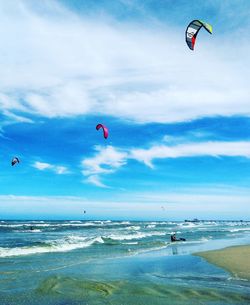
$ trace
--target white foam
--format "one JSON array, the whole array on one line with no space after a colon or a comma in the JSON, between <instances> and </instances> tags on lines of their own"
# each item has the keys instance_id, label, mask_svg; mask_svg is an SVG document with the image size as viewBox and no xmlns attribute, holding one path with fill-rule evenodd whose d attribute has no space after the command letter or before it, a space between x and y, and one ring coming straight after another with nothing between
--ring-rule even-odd
<instances>
[{"instance_id":1,"label":"white foam","mask_svg":"<svg viewBox=\"0 0 250 305\"><path fill-rule=\"evenodd\" d=\"M240 228L236 229L232 229L228 231L230 232L235 232L246 231L250 231L250 228Z\"/></svg>"},{"instance_id":2,"label":"white foam","mask_svg":"<svg viewBox=\"0 0 250 305\"><path fill-rule=\"evenodd\" d=\"M133 234L125 234L121 235L117 234L112 234L108 236L104 236L107 238L111 238L110 239L123 241L124 240L142 239L147 237L156 236L162 236L166 234L162 232L157 232L145 233L137 232Z\"/></svg>"},{"instance_id":3,"label":"white foam","mask_svg":"<svg viewBox=\"0 0 250 305\"><path fill-rule=\"evenodd\" d=\"M102 243L104 242L101 237L97 237L91 238L75 236L68 236L67 238L55 241L49 241L44 244L44 246L34 246L24 247L8 248L0 247L0 257L22 256L24 255L39 254L53 252L65 252L70 251L81 248L85 248L90 246L95 243Z\"/></svg>"},{"instance_id":4,"label":"white foam","mask_svg":"<svg viewBox=\"0 0 250 305\"><path fill-rule=\"evenodd\" d=\"M182 232L178 231L173 231L167 234L173 235L174 234L180 234Z\"/></svg>"},{"instance_id":5,"label":"white foam","mask_svg":"<svg viewBox=\"0 0 250 305\"><path fill-rule=\"evenodd\" d=\"M140 226L130 226L126 228L129 230L136 230L134 231L140 230Z\"/></svg>"},{"instance_id":6,"label":"white foam","mask_svg":"<svg viewBox=\"0 0 250 305\"><path fill-rule=\"evenodd\" d=\"M199 223L192 223L187 222L179 224L179 226L187 228L191 228L196 227L202 225Z\"/></svg>"},{"instance_id":7,"label":"white foam","mask_svg":"<svg viewBox=\"0 0 250 305\"><path fill-rule=\"evenodd\" d=\"M9 228L7 227L13 228L11 227L15 228L18 227L22 227L28 224L23 225L25 224L1 224L0 227L6 227Z\"/></svg>"},{"instance_id":8,"label":"white foam","mask_svg":"<svg viewBox=\"0 0 250 305\"><path fill-rule=\"evenodd\" d=\"M78 227L97 226L105 226L105 225L109 226L115 224L120 225L120 223L112 223L109 221L104 222L102 221L91 221L87 222L75 221L70 221L67 223L30 223L12 224L4 223L0 224L0 227L15 228L31 226L34 227Z\"/></svg>"},{"instance_id":9,"label":"white foam","mask_svg":"<svg viewBox=\"0 0 250 305\"><path fill-rule=\"evenodd\" d=\"M121 244L130 245L137 245L139 243L137 242L125 242Z\"/></svg>"},{"instance_id":10,"label":"white foam","mask_svg":"<svg viewBox=\"0 0 250 305\"><path fill-rule=\"evenodd\" d=\"M34 229L32 230L15 230L12 232L21 233L34 233L32 232L36 233L43 232L39 229Z\"/></svg>"}]
</instances>

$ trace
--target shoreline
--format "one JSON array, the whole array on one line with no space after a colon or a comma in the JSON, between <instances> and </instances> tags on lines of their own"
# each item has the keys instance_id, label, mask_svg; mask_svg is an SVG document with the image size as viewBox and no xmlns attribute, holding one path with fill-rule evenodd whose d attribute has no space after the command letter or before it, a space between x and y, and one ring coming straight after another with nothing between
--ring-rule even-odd
<instances>
[{"instance_id":1,"label":"shoreline","mask_svg":"<svg viewBox=\"0 0 250 305\"><path fill-rule=\"evenodd\" d=\"M217 266L224 269L233 275L234 277L250 281L250 245L232 246L217 250L212 250L201 252L194 253L193 255L201 257L208 261L208 262Z\"/></svg>"}]
</instances>

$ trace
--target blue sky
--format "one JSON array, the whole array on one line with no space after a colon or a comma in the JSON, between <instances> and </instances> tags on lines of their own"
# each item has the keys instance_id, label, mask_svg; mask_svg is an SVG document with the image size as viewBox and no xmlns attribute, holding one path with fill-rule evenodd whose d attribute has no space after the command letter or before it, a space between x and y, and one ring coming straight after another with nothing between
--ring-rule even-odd
<instances>
[{"instance_id":1,"label":"blue sky","mask_svg":"<svg viewBox=\"0 0 250 305\"><path fill-rule=\"evenodd\" d=\"M1 69L0 74L0 217L12 219L34 218L38 219L100 219L183 219L196 217L206 219L250 219L250 127L249 73L250 54L249 31L250 1L160 1L138 1L134 0L106 1L45 1L38 3L29 0L11 3L0 3L0 33L1 37L0 60ZM185 45L184 36L186 26L193 19L200 19L213 24L213 36L201 30L193 52ZM105 140L101 132L94 129L98 122L109 127L109 138ZM19 156L21 163L11 168L10 163L13 156Z\"/></svg>"}]
</instances>

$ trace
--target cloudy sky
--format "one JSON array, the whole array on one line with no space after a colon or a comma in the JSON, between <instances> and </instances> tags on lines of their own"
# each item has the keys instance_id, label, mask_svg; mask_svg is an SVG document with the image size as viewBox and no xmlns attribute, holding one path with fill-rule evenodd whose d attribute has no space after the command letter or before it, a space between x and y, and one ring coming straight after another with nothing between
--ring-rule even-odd
<instances>
[{"instance_id":1,"label":"cloudy sky","mask_svg":"<svg viewBox=\"0 0 250 305\"><path fill-rule=\"evenodd\" d=\"M53 1L12 0L0 2L0 218L80 219L181 219L198 217L204 219L250 219L250 213L250 44L249 40L250 22L250 4L248 0L228 1L204 0L143 0L67 0ZM201 19L213 25L212 36L203 29L199 33L194 51L189 50L184 39L185 29L192 19ZM101 130L96 131L95 126L101 122L109 128L109 139L104 139ZM12 168L10 163L13 156L18 156L22 162Z\"/></svg>"}]
</instances>

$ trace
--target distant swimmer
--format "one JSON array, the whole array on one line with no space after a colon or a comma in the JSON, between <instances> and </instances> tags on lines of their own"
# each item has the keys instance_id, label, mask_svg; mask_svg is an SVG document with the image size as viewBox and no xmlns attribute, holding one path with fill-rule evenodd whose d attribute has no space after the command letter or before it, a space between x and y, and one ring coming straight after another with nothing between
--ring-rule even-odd
<instances>
[{"instance_id":1,"label":"distant swimmer","mask_svg":"<svg viewBox=\"0 0 250 305\"><path fill-rule=\"evenodd\" d=\"M176 234L175 233L171 235L171 242L182 241L186 241L186 239L185 238L181 238L177 239L176 236Z\"/></svg>"}]
</instances>

